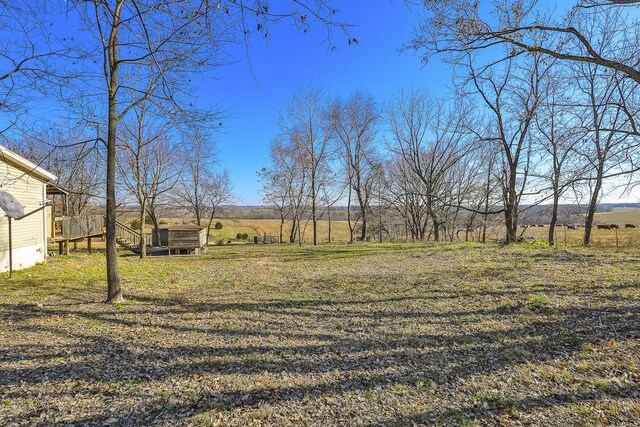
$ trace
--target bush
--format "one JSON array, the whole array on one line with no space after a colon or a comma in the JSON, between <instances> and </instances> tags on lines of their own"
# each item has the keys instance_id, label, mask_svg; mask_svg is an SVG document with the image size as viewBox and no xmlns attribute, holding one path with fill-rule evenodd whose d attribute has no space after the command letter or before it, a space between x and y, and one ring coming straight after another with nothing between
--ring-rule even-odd
<instances>
[{"instance_id":1,"label":"bush","mask_svg":"<svg viewBox=\"0 0 640 427\"><path fill-rule=\"evenodd\" d=\"M219 230L223 228L223 224L219 221L217 223L216 221L214 228L217 230Z\"/></svg>"},{"instance_id":2,"label":"bush","mask_svg":"<svg viewBox=\"0 0 640 427\"><path fill-rule=\"evenodd\" d=\"M140 230L140 219L136 218L130 221L130 228L134 229L135 230ZM145 224L148 225L153 225L153 221L148 213L145 218Z\"/></svg>"},{"instance_id":3,"label":"bush","mask_svg":"<svg viewBox=\"0 0 640 427\"><path fill-rule=\"evenodd\" d=\"M243 234L241 233L237 233L236 235L236 239L239 240L243 239Z\"/></svg>"},{"instance_id":4,"label":"bush","mask_svg":"<svg viewBox=\"0 0 640 427\"><path fill-rule=\"evenodd\" d=\"M246 240L247 238L248 240L248 233L242 233L242 239Z\"/></svg>"}]
</instances>

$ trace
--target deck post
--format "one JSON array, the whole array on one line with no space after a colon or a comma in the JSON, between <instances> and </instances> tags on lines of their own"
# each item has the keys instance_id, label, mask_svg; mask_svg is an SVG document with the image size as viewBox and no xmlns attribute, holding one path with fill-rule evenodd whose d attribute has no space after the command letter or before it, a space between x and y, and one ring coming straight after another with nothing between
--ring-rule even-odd
<instances>
[{"instance_id":1,"label":"deck post","mask_svg":"<svg viewBox=\"0 0 640 427\"><path fill-rule=\"evenodd\" d=\"M62 240L58 242L59 248L59 255L62 255L63 254L63 250L64 244L63 246L63 242Z\"/></svg>"},{"instance_id":2,"label":"deck post","mask_svg":"<svg viewBox=\"0 0 640 427\"><path fill-rule=\"evenodd\" d=\"M70 241L69 240L65 240L65 255L68 256L70 255L70 250L69 246Z\"/></svg>"},{"instance_id":3,"label":"deck post","mask_svg":"<svg viewBox=\"0 0 640 427\"><path fill-rule=\"evenodd\" d=\"M93 238L89 237L87 239L87 251L88 255L91 255L92 251L91 245L92 241L92 239Z\"/></svg>"}]
</instances>

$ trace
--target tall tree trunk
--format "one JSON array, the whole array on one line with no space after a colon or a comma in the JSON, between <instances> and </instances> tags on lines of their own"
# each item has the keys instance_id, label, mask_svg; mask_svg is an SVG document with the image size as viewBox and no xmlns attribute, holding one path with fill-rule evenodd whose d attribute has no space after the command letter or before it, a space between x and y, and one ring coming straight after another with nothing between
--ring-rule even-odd
<instances>
[{"instance_id":1,"label":"tall tree trunk","mask_svg":"<svg viewBox=\"0 0 640 427\"><path fill-rule=\"evenodd\" d=\"M360 210L362 224L361 235L361 240L366 242L367 238L367 226L368 224L366 204L365 200L363 198L362 191L360 187L356 190L356 194Z\"/></svg>"},{"instance_id":2,"label":"tall tree trunk","mask_svg":"<svg viewBox=\"0 0 640 427\"><path fill-rule=\"evenodd\" d=\"M517 219L514 212L514 205L512 202L508 202L507 206L505 210L505 217L506 239L506 243L509 244L516 242L517 239L516 234L517 223Z\"/></svg>"},{"instance_id":3,"label":"tall tree trunk","mask_svg":"<svg viewBox=\"0 0 640 427\"><path fill-rule=\"evenodd\" d=\"M118 267L118 259L116 235L116 196L115 187L117 120L118 122L117 101L118 77L118 30L123 0L117 2L113 19L113 23L107 47L108 65L107 77L108 81L108 117L107 150L106 211L106 250L107 272L107 303L121 303L123 299Z\"/></svg>"},{"instance_id":4,"label":"tall tree trunk","mask_svg":"<svg viewBox=\"0 0 640 427\"><path fill-rule=\"evenodd\" d=\"M210 234L211 228L213 221L215 213L215 209L212 208L211 214L208 221L207 228L207 244L209 244Z\"/></svg>"},{"instance_id":5,"label":"tall tree trunk","mask_svg":"<svg viewBox=\"0 0 640 427\"><path fill-rule=\"evenodd\" d=\"M434 241L438 242L440 239L439 226L440 226L436 217L434 214L431 215L432 219L432 225L433 229Z\"/></svg>"},{"instance_id":6,"label":"tall tree trunk","mask_svg":"<svg viewBox=\"0 0 640 427\"><path fill-rule=\"evenodd\" d=\"M289 242L291 243L295 243L296 239L296 231L297 233L296 227L297 221L295 216L293 216L292 220L292 224L289 237Z\"/></svg>"},{"instance_id":7,"label":"tall tree trunk","mask_svg":"<svg viewBox=\"0 0 640 427\"><path fill-rule=\"evenodd\" d=\"M427 215L431 218L434 240L436 242L440 241L440 229L439 231L440 225L437 216L433 208L434 204L431 195L433 193L429 193L429 195L427 198L427 207L428 211Z\"/></svg>"},{"instance_id":8,"label":"tall tree trunk","mask_svg":"<svg viewBox=\"0 0 640 427\"><path fill-rule=\"evenodd\" d=\"M141 204L140 217L140 258L143 259L147 256L146 250L145 232L146 212L146 200L143 199Z\"/></svg>"},{"instance_id":9,"label":"tall tree trunk","mask_svg":"<svg viewBox=\"0 0 640 427\"><path fill-rule=\"evenodd\" d=\"M473 224L475 220L477 213L474 213L470 215L470 218L467 224L466 223L465 238L465 242L468 242L469 240L469 234L473 229Z\"/></svg>"},{"instance_id":10,"label":"tall tree trunk","mask_svg":"<svg viewBox=\"0 0 640 427\"><path fill-rule=\"evenodd\" d=\"M603 168L599 167L595 185L594 190L591 195L587 213L585 220L585 229L583 241L583 246L589 246L591 242L591 235L593 223L594 218L601 189L602 183L602 169Z\"/></svg>"},{"instance_id":11,"label":"tall tree trunk","mask_svg":"<svg viewBox=\"0 0 640 427\"><path fill-rule=\"evenodd\" d=\"M151 218L153 226L153 236L151 244L154 245L154 237L156 243L157 241L157 245L160 246L160 237L159 222L156 214L153 210L149 210L149 214Z\"/></svg>"},{"instance_id":12,"label":"tall tree trunk","mask_svg":"<svg viewBox=\"0 0 640 427\"><path fill-rule=\"evenodd\" d=\"M420 222L415 224L416 227L419 227L417 235L419 240L421 241L425 239L425 235L426 236L428 241L427 229L428 225L428 220L426 221L419 220L419 221Z\"/></svg>"},{"instance_id":13,"label":"tall tree trunk","mask_svg":"<svg viewBox=\"0 0 640 427\"><path fill-rule=\"evenodd\" d=\"M505 200L505 217L506 239L507 244L515 243L517 240L517 232L518 212L516 188L516 173L515 166L512 166L509 176L508 187L504 190Z\"/></svg>"},{"instance_id":14,"label":"tall tree trunk","mask_svg":"<svg viewBox=\"0 0 640 427\"><path fill-rule=\"evenodd\" d=\"M349 186L347 209L347 220L350 233L350 243L353 243L354 235L354 228L351 219L351 209L352 189L350 183Z\"/></svg>"},{"instance_id":15,"label":"tall tree trunk","mask_svg":"<svg viewBox=\"0 0 640 427\"><path fill-rule=\"evenodd\" d=\"M331 225L332 227L331 218L331 207L329 206L327 207L328 217L328 242L331 243L332 239L331 233L332 231Z\"/></svg>"},{"instance_id":16,"label":"tall tree trunk","mask_svg":"<svg viewBox=\"0 0 640 427\"><path fill-rule=\"evenodd\" d=\"M488 218L488 213L490 197L491 183L491 176L493 163L490 159L487 170L487 177L485 189L485 195L484 206L485 206L483 215L482 238L482 244L486 243L487 226Z\"/></svg>"},{"instance_id":17,"label":"tall tree trunk","mask_svg":"<svg viewBox=\"0 0 640 427\"><path fill-rule=\"evenodd\" d=\"M600 195L604 171L605 162L607 157L608 149L602 150L600 128L599 116L597 108L598 103L593 92L594 88L593 83L591 85L591 100L593 119L593 124L595 128L595 144L597 148L598 164L595 186L591 195L587 213L585 220L585 231L583 241L583 246L589 246L591 242L591 235L594 217L597 206L598 199Z\"/></svg>"},{"instance_id":18,"label":"tall tree trunk","mask_svg":"<svg viewBox=\"0 0 640 427\"><path fill-rule=\"evenodd\" d=\"M315 168L312 172L311 182L312 200L312 216L313 238L313 246L317 245L317 211L316 213L317 208L317 204L315 174ZM306 225L305 230L306 232Z\"/></svg>"},{"instance_id":19,"label":"tall tree trunk","mask_svg":"<svg viewBox=\"0 0 640 427\"><path fill-rule=\"evenodd\" d=\"M315 215L315 210L314 208L313 219L313 244L314 246L318 244L317 239L317 219Z\"/></svg>"},{"instance_id":20,"label":"tall tree trunk","mask_svg":"<svg viewBox=\"0 0 640 427\"><path fill-rule=\"evenodd\" d=\"M366 214L362 213L363 214L362 219L361 236L361 241L367 241L367 221Z\"/></svg>"},{"instance_id":21,"label":"tall tree trunk","mask_svg":"<svg viewBox=\"0 0 640 427\"><path fill-rule=\"evenodd\" d=\"M483 217L482 237L481 239L482 243L486 243L487 222L487 214L484 214Z\"/></svg>"},{"instance_id":22,"label":"tall tree trunk","mask_svg":"<svg viewBox=\"0 0 640 427\"><path fill-rule=\"evenodd\" d=\"M383 209L382 198L382 194L381 187L378 192L379 218L379 243L383 243Z\"/></svg>"},{"instance_id":23,"label":"tall tree trunk","mask_svg":"<svg viewBox=\"0 0 640 427\"><path fill-rule=\"evenodd\" d=\"M116 205L115 182L116 142L116 125L117 115L116 111L115 88L112 94L110 89L109 104L109 119L107 141L107 166L106 199L106 252L108 290L106 303L119 303L123 301L122 292L118 268L118 259L116 235Z\"/></svg>"},{"instance_id":24,"label":"tall tree trunk","mask_svg":"<svg viewBox=\"0 0 640 427\"><path fill-rule=\"evenodd\" d=\"M409 239L409 220L408 207L408 203L406 195L405 194L404 214L405 224L404 222L405 234L405 240L408 241Z\"/></svg>"},{"instance_id":25,"label":"tall tree trunk","mask_svg":"<svg viewBox=\"0 0 640 427\"><path fill-rule=\"evenodd\" d=\"M550 226L548 234L548 242L549 246L555 246L555 230L557 221L558 211L559 200L559 196L557 188L554 188L554 192L552 208Z\"/></svg>"}]
</instances>

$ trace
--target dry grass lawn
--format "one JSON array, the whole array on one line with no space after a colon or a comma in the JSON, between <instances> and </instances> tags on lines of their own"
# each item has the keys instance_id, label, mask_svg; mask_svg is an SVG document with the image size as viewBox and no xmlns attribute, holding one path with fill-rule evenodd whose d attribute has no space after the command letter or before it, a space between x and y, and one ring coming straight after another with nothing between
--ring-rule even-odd
<instances>
[{"instance_id":1,"label":"dry grass lawn","mask_svg":"<svg viewBox=\"0 0 640 427\"><path fill-rule=\"evenodd\" d=\"M56 257L45 265L18 272L12 280L0 274L0 424L22 426L125 425L336 425L638 425L640 415L640 252L573 248L568 251L523 245L504 248L469 244L417 245L366 245L303 247L285 245L212 247L206 256L139 259L123 256L120 261L127 302L116 307L101 303L105 293L104 255Z\"/></svg>"}]
</instances>

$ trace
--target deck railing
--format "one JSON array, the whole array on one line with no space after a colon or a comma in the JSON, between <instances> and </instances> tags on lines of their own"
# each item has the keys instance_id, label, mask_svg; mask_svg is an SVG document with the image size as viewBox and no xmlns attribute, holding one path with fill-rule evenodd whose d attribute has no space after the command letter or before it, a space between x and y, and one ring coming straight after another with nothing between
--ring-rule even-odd
<instances>
[{"instance_id":1,"label":"deck railing","mask_svg":"<svg viewBox=\"0 0 640 427\"><path fill-rule=\"evenodd\" d=\"M83 238L102 235L104 231L104 217L101 215L86 215L82 216L68 216L53 218L52 237L56 239L67 240L75 240Z\"/></svg>"},{"instance_id":2,"label":"deck railing","mask_svg":"<svg viewBox=\"0 0 640 427\"><path fill-rule=\"evenodd\" d=\"M123 239L133 246L139 246L141 242L140 232L133 229L129 227L118 221L116 221L116 236Z\"/></svg>"},{"instance_id":3,"label":"deck railing","mask_svg":"<svg viewBox=\"0 0 640 427\"><path fill-rule=\"evenodd\" d=\"M82 216L73 216L57 217L53 219L51 237L56 241L70 241L79 240L85 238L101 236L105 233L106 220L104 215L84 215ZM128 245L135 246L139 246L141 242L141 236L139 231L135 230L116 220L116 236ZM151 243L151 233L145 233L146 246Z\"/></svg>"}]
</instances>

